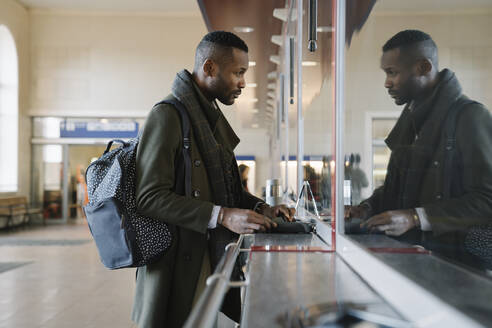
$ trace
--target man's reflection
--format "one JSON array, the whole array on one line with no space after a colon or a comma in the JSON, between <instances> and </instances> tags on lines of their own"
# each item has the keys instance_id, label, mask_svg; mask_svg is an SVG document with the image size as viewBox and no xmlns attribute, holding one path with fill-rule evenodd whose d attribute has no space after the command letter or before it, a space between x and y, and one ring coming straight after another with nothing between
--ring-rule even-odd
<instances>
[{"instance_id":1,"label":"man's reflection","mask_svg":"<svg viewBox=\"0 0 492 328\"><path fill-rule=\"evenodd\" d=\"M463 95L461 87L454 73L448 69L439 70L437 46L428 34L415 30L405 30L394 35L383 47L381 67L386 74L384 85L398 106L405 105L403 112L385 141L391 151L391 155L384 184L373 192L372 196L358 205L346 209L346 218L360 218L364 221L361 226L371 231L379 231L405 240L412 243L417 243L448 256L476 265L483 264L484 257L479 258L474 250L464 246L468 231L492 224L492 117L487 108ZM486 251L489 255L492 251L489 247Z\"/></svg>"}]
</instances>

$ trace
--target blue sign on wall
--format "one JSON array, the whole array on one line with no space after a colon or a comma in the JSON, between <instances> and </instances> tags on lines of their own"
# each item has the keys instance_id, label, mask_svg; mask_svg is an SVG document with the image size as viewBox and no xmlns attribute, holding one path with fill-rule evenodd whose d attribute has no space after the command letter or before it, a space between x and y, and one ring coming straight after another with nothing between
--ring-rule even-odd
<instances>
[{"instance_id":1,"label":"blue sign on wall","mask_svg":"<svg viewBox=\"0 0 492 328\"><path fill-rule=\"evenodd\" d=\"M63 138L133 138L138 136L138 122L130 121L125 121L103 122L99 120L89 121L74 121L67 120L60 122L60 137Z\"/></svg>"}]
</instances>

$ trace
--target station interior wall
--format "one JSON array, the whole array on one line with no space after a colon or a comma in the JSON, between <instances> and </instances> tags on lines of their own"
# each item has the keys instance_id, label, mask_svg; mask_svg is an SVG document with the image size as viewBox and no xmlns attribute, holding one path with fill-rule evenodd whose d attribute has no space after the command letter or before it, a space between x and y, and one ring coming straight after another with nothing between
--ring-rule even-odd
<instances>
[{"instance_id":1,"label":"station interior wall","mask_svg":"<svg viewBox=\"0 0 492 328\"><path fill-rule=\"evenodd\" d=\"M0 5L0 24L6 25L13 35L16 42L19 60L19 194L29 195L30 182L31 124L29 119L33 116L134 117L145 117L152 105L168 94L176 72L183 68L192 69L195 47L207 30L200 14L139 14L71 12L48 10L28 10L12 0L1 0ZM440 68L448 67L455 71L467 95L492 108L492 95L486 91L492 89L492 36L488 32L492 11L442 12L409 12L399 13L379 11L378 2L360 33L354 35L346 57L346 83L345 144L347 152L362 153L362 169L370 170L370 158L364 142L366 112L394 112L402 109L394 105L383 86L384 74L379 68L381 47L387 39L402 29L417 28L425 31L433 37L439 48ZM331 154L331 142L325 131L331 130L331 75L323 81L319 94L304 109L305 131L304 154L309 155ZM220 107L242 141L236 150L236 155L254 155L256 159L256 183L258 195L266 179L271 177L271 150L266 129L243 128L234 105ZM290 129L291 155L296 153L296 129Z\"/></svg>"}]
</instances>

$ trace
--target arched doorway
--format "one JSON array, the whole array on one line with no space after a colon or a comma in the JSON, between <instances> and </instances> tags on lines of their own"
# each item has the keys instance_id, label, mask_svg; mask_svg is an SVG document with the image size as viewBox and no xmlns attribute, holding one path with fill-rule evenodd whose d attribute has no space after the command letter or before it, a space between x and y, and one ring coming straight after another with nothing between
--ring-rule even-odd
<instances>
[{"instance_id":1,"label":"arched doorway","mask_svg":"<svg viewBox=\"0 0 492 328\"><path fill-rule=\"evenodd\" d=\"M0 192L17 192L18 188L18 58L14 38L6 26L0 24Z\"/></svg>"}]
</instances>

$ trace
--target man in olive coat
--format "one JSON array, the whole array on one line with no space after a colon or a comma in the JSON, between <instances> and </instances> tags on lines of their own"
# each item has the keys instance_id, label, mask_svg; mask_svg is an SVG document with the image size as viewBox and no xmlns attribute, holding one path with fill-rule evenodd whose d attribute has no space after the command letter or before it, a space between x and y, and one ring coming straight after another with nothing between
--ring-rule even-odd
<instances>
[{"instance_id":1,"label":"man in olive coat","mask_svg":"<svg viewBox=\"0 0 492 328\"><path fill-rule=\"evenodd\" d=\"M138 268L135 297L132 318L140 327L182 327L205 285L205 280L211 273L224 252L224 247L236 238L237 234L268 230L276 224L268 218L282 214L292 220L293 210L283 206L270 207L243 189L240 180L234 150L239 140L220 110L215 100L227 105L232 105L245 86L244 75L248 68L248 48L242 40L232 33L218 31L207 34L197 46L193 74L185 70L178 73L174 81L170 98L175 98L183 104L188 114L191 127L191 197L180 195L176 190L177 161L182 153L183 137L179 112L172 105L162 104L154 107L148 116L140 141L137 154L137 188L136 193L138 210L144 215L163 220L168 223L172 234L172 245L157 262ZM239 317L239 291L233 288L226 297L222 311L237 321Z\"/></svg>"},{"instance_id":2,"label":"man in olive coat","mask_svg":"<svg viewBox=\"0 0 492 328\"><path fill-rule=\"evenodd\" d=\"M482 104L472 101L462 94L462 89L454 73L447 69L439 70L436 44L428 34L415 30L406 30L396 34L384 45L381 66L386 75L385 86L397 105L407 104L396 124L385 141L391 151L391 155L384 184L374 191L373 195L359 205L346 209L346 218L357 217L366 220L362 225L373 231L381 231L409 242L423 245L442 254L474 265L478 261L463 246L469 227L492 224L492 115Z\"/></svg>"}]
</instances>

